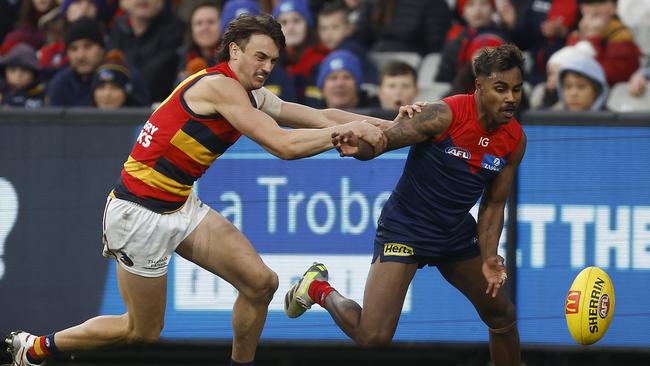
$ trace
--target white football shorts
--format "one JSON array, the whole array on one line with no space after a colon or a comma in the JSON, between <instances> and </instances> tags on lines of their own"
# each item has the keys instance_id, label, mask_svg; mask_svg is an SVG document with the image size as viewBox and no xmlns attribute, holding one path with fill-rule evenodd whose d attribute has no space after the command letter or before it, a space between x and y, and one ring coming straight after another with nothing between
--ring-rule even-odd
<instances>
[{"instance_id":1,"label":"white football shorts","mask_svg":"<svg viewBox=\"0 0 650 366\"><path fill-rule=\"evenodd\" d=\"M136 203L110 196L107 199L103 222L103 255L108 258L115 258L121 267L134 274L146 277L158 277L166 274L172 254L180 243L194 230L211 208L202 202L192 193L182 207L175 212L163 214L154 212Z\"/></svg>"}]
</instances>

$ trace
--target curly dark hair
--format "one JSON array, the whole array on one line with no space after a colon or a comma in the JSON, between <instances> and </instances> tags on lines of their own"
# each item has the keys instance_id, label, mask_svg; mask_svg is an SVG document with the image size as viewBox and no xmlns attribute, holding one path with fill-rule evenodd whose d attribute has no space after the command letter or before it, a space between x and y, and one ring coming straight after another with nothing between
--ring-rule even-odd
<instances>
[{"instance_id":1,"label":"curly dark hair","mask_svg":"<svg viewBox=\"0 0 650 366\"><path fill-rule=\"evenodd\" d=\"M521 51L514 44L505 44L497 47L488 47L481 50L478 55L473 61L473 71L476 76L488 76L494 72L506 71L516 67L524 74L523 66L525 61Z\"/></svg>"},{"instance_id":2,"label":"curly dark hair","mask_svg":"<svg viewBox=\"0 0 650 366\"><path fill-rule=\"evenodd\" d=\"M248 14L243 14L238 17L229 23L224 33L216 56L217 62L230 61L230 56L228 46L231 42L235 42L240 48L244 49L251 36L257 34L268 35L274 42L279 50L283 50L286 46L284 34L282 33L281 26L273 17L267 14L263 15L255 16Z\"/></svg>"}]
</instances>

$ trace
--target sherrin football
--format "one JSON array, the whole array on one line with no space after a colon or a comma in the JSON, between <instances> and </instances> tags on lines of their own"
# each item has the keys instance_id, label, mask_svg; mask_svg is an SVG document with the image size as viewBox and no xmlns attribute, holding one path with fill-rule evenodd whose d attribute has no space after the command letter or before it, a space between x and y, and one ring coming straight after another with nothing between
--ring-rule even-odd
<instances>
[{"instance_id":1,"label":"sherrin football","mask_svg":"<svg viewBox=\"0 0 650 366\"><path fill-rule=\"evenodd\" d=\"M565 305L565 314L567 325L571 335L576 342L583 345L590 345L601 339L606 332L612 320L614 314L615 300L614 288L610 278L606 272L598 267L592 266L584 269L576 276L567 295Z\"/></svg>"}]
</instances>

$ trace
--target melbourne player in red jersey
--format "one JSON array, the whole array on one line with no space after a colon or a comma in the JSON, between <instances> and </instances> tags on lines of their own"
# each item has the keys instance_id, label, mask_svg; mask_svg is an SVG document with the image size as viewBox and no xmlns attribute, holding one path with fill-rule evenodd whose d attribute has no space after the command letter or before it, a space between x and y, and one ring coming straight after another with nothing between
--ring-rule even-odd
<instances>
[{"instance_id":1,"label":"melbourne player in red jersey","mask_svg":"<svg viewBox=\"0 0 650 366\"><path fill-rule=\"evenodd\" d=\"M520 51L512 44L483 50L474 61L476 93L469 95L455 95L434 103L406 108L412 117L399 115L395 125L384 131L387 142L386 151L412 145L401 178L383 209L378 225L374 247L374 256L365 289L363 307L335 291L327 282L327 271L324 265L315 263L285 296L285 310L290 317L298 317L315 302L324 307L343 331L361 346L376 346L390 342L394 334L408 287L417 269L427 265L436 266L447 281L460 290L473 304L489 329L490 348L493 364L500 365L520 365L520 348L514 305L503 291L499 291L507 277L502 258L496 252L503 225L505 204L513 178L525 151L526 139L521 127L513 117L522 97L522 73L523 59ZM353 133L333 134L333 143L343 155L368 160L380 154ZM477 223L469 212L482 194Z\"/></svg>"},{"instance_id":2,"label":"melbourne player in red jersey","mask_svg":"<svg viewBox=\"0 0 650 366\"><path fill-rule=\"evenodd\" d=\"M91 349L128 343L157 341L162 330L166 301L167 268L173 251L231 283L239 292L232 312L233 338L231 365L252 365L269 304L278 286L278 276L265 265L248 240L229 221L200 201L192 191L193 184L219 156L242 135L248 136L274 155L286 160L310 156L332 148L331 134L350 130L379 149L384 141L381 131L363 119L378 125L389 123L334 109L319 110L283 101L262 87L286 43L280 25L270 16L241 16L228 25L218 57L221 63L191 76L179 85L154 112L144 126L113 190L107 200L103 223L104 256L117 259L117 278L127 313L117 316L102 316L91 319L80 325L41 337L18 331L11 333L6 340L15 366L42 364L46 358L56 353ZM293 128L284 130L280 125Z\"/></svg>"}]
</instances>

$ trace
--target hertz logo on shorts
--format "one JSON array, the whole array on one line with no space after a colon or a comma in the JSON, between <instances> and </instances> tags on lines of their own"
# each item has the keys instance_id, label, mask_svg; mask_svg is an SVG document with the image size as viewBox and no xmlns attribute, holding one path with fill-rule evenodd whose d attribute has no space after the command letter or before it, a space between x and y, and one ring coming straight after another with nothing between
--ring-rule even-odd
<instances>
[{"instance_id":1,"label":"hertz logo on shorts","mask_svg":"<svg viewBox=\"0 0 650 366\"><path fill-rule=\"evenodd\" d=\"M409 246L404 244L394 243L385 243L384 246L384 250L383 252L384 256L410 256L414 255L414 250Z\"/></svg>"}]
</instances>

